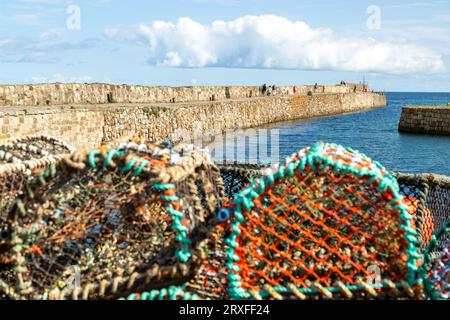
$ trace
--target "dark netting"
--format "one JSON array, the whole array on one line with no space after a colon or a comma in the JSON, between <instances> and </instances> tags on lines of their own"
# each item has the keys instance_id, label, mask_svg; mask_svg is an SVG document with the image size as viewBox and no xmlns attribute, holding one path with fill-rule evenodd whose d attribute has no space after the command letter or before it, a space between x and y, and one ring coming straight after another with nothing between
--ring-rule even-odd
<instances>
[{"instance_id":1,"label":"dark netting","mask_svg":"<svg viewBox=\"0 0 450 320\"><path fill-rule=\"evenodd\" d=\"M0 247L3 246L2 241L4 241L7 235L6 226L8 219L8 213L14 205L17 198L23 195L25 186L32 175L33 171L42 168L48 168L49 166L73 151L72 147L59 140L50 137L42 136L32 136L23 138L8 140L0 144L0 243ZM7 259L3 256L1 259Z\"/></svg>"},{"instance_id":2,"label":"dark netting","mask_svg":"<svg viewBox=\"0 0 450 320\"><path fill-rule=\"evenodd\" d=\"M231 199L252 181L261 175L263 169L268 167L264 166L248 164L240 164L236 163L232 164L221 163L223 164L218 164L221 174L225 188L225 193L228 198Z\"/></svg>"},{"instance_id":3,"label":"dark netting","mask_svg":"<svg viewBox=\"0 0 450 320\"><path fill-rule=\"evenodd\" d=\"M442 176L429 174L417 174L419 175L396 173L395 175L399 183L401 192L405 197L405 202L409 207L408 212L415 217L415 225L419 234L420 246L421 252L428 245L434 232L443 227L444 223L450 219L450 178Z\"/></svg>"},{"instance_id":4,"label":"dark netting","mask_svg":"<svg viewBox=\"0 0 450 320\"><path fill-rule=\"evenodd\" d=\"M34 169L47 167L59 159L73 152L73 148L63 142L53 138L44 136L32 136L25 138L10 140L4 142L0 144L0 191L2 195L0 202L0 212L5 212L9 210L16 197L21 194L24 182Z\"/></svg>"},{"instance_id":5,"label":"dark netting","mask_svg":"<svg viewBox=\"0 0 450 320\"><path fill-rule=\"evenodd\" d=\"M17 197L19 197L22 193L22 189L25 183L28 178L28 176L24 174L6 174L0 175L0 190L1 194L0 203L0 233L3 229L7 220L7 213L14 205ZM1 164L0 169L1 171Z\"/></svg>"},{"instance_id":6,"label":"dark netting","mask_svg":"<svg viewBox=\"0 0 450 320\"><path fill-rule=\"evenodd\" d=\"M152 145L137 151L130 144L116 149L102 148L86 153L78 153L36 173L25 189L25 194L19 198L14 209L9 212L3 243L0 289L10 298L47 299L110 298L123 296L141 290L155 289L184 282L194 275L200 260L197 252L208 231L207 227L217 210L222 206L223 192L219 171L206 155L190 146L169 147Z\"/></svg>"}]
</instances>

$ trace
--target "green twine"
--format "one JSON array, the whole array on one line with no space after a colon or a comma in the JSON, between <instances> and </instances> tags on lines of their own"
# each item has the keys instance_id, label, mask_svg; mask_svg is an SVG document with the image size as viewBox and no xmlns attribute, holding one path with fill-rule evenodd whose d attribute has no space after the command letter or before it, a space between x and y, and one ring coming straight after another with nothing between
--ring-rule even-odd
<instances>
[{"instance_id":1,"label":"green twine","mask_svg":"<svg viewBox=\"0 0 450 320\"><path fill-rule=\"evenodd\" d=\"M158 290L153 290L149 292L144 292L139 295L135 293L131 294L126 298L121 298L117 300L127 300L131 301L136 300L150 300L148 301L157 300L200 300L200 297L198 295L189 293L190 292L185 292L185 287L183 286L179 287L175 286L171 286L171 287Z\"/></svg>"},{"instance_id":2,"label":"green twine","mask_svg":"<svg viewBox=\"0 0 450 320\"><path fill-rule=\"evenodd\" d=\"M190 241L188 238L188 228L182 225L181 221L184 217L183 213L172 208L171 202L177 202L181 199L177 196L171 196L161 195L161 199L166 202L165 207L166 211L172 216L173 222L172 228L177 234L175 238L178 243L180 244L181 248L176 250L176 256L180 261L184 263L188 261L192 255L189 250ZM165 191L175 189L175 184L168 184L164 185L156 184L152 186L161 191Z\"/></svg>"}]
</instances>

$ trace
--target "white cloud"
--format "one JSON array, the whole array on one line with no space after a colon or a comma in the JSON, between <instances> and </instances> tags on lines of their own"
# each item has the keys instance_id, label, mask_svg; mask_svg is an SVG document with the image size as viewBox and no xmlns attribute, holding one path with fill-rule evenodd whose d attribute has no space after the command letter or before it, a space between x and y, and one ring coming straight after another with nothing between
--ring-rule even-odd
<instances>
[{"instance_id":1,"label":"white cloud","mask_svg":"<svg viewBox=\"0 0 450 320\"><path fill-rule=\"evenodd\" d=\"M149 59L152 64L175 67L209 67L214 66L225 67L261 68L352 71L395 74L434 73L444 72L445 66L441 55L428 48L409 43L390 42L361 37L340 37L331 30L324 28L313 28L302 21L291 21L282 17L271 15L245 16L231 21L215 21L208 25L201 24L189 18L179 18L176 23L157 21L148 26L142 25L132 34L125 35L117 31L108 30L105 34L116 41L139 39L141 42L144 35L149 47Z\"/></svg>"},{"instance_id":2,"label":"white cloud","mask_svg":"<svg viewBox=\"0 0 450 320\"><path fill-rule=\"evenodd\" d=\"M56 63L60 61L61 52L75 50L87 50L99 46L100 40L96 38L87 38L75 41L66 41L67 33L60 29L54 29L44 32L37 36L32 37L10 37L4 38L0 37L0 62L7 63L27 62L28 63Z\"/></svg>"},{"instance_id":3,"label":"white cloud","mask_svg":"<svg viewBox=\"0 0 450 320\"><path fill-rule=\"evenodd\" d=\"M42 76L38 76L32 77L32 81L35 83L83 83L90 82L92 81L92 77L87 75L81 76L74 76L68 77L60 73L56 73L49 77Z\"/></svg>"}]
</instances>

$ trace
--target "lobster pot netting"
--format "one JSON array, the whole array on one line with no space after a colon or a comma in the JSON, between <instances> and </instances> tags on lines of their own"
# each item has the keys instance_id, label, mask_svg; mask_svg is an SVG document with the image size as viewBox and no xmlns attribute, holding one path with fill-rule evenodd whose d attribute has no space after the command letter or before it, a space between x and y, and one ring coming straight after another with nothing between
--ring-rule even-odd
<instances>
[{"instance_id":1,"label":"lobster pot netting","mask_svg":"<svg viewBox=\"0 0 450 320\"><path fill-rule=\"evenodd\" d=\"M294 155L281 165L266 171L264 177L257 180L235 197L230 234L226 241L229 248L227 252L229 277L229 293L234 298L299 298L318 297L329 298L415 296L416 282L416 232L400 196L396 180L377 163L354 151L330 144L318 144Z\"/></svg>"},{"instance_id":2,"label":"lobster pot netting","mask_svg":"<svg viewBox=\"0 0 450 320\"><path fill-rule=\"evenodd\" d=\"M226 254L228 247L224 240L228 235L227 222L219 220L215 228L210 232L205 250L208 258L204 260L194 279L186 284L186 288L195 294L210 299L229 299L227 275L228 271L226 266L227 262L227 258ZM230 199L245 187L253 180L261 175L261 166L255 165L232 163L222 163L218 165L223 182L225 191L226 199ZM225 203L224 207L227 211L229 206Z\"/></svg>"},{"instance_id":3,"label":"lobster pot netting","mask_svg":"<svg viewBox=\"0 0 450 320\"><path fill-rule=\"evenodd\" d=\"M395 175L400 186L400 191L404 196L404 202L408 208L408 213L413 215L418 234L420 252L423 252L426 247L430 242L434 232L443 228L445 223L450 219L450 179L447 177L429 174L410 174L396 173ZM438 255L444 248L446 243L442 238L435 247L434 245L431 254Z\"/></svg>"},{"instance_id":4,"label":"lobster pot netting","mask_svg":"<svg viewBox=\"0 0 450 320\"><path fill-rule=\"evenodd\" d=\"M45 136L32 136L24 138L9 140L0 144L0 191L1 195L0 200L0 240L4 231L6 218L6 214L14 204L17 197L21 195L23 191L23 187L34 169L47 167L58 160L74 151L72 147L57 139Z\"/></svg>"},{"instance_id":5,"label":"lobster pot netting","mask_svg":"<svg viewBox=\"0 0 450 320\"><path fill-rule=\"evenodd\" d=\"M10 212L7 237L3 242L4 258L0 267L4 271L1 277L0 288L11 298L46 299L111 298L123 296L144 289L161 288L180 281L194 272L197 259L196 248L200 243L202 228L222 202L223 194L218 170L205 154L189 146L171 147L141 144L137 150L132 143L113 149L103 147L87 153L77 153L36 174L34 180L27 184L26 193L17 201L16 208Z\"/></svg>"},{"instance_id":6,"label":"lobster pot netting","mask_svg":"<svg viewBox=\"0 0 450 320\"><path fill-rule=\"evenodd\" d=\"M234 163L230 164L224 163L218 163L218 165L225 188L225 194L227 198L232 199L237 194L241 191L247 186L255 179L261 176L262 172L266 167L255 164L246 164Z\"/></svg>"},{"instance_id":7,"label":"lobster pot netting","mask_svg":"<svg viewBox=\"0 0 450 320\"><path fill-rule=\"evenodd\" d=\"M425 284L425 290L428 298L438 300L450 300L450 220L443 224L443 227L435 232L432 237L430 243L425 250L424 257L424 262L420 270Z\"/></svg>"},{"instance_id":8,"label":"lobster pot netting","mask_svg":"<svg viewBox=\"0 0 450 320\"><path fill-rule=\"evenodd\" d=\"M413 216L419 242L418 247L422 251L430 241L436 225L442 226L445 220L449 218L450 209L448 199L450 185L447 178L435 175L416 175L400 173L394 173L400 187L400 192L404 197L403 202L407 208L407 212ZM211 299L225 299L229 298L227 287L228 283L226 277L228 273L226 265L226 254L229 247L222 239L228 236L224 224L220 224L212 234L208 249L208 259L204 261L197 275L187 286L191 291ZM228 198L232 198L254 180L262 175L267 166L232 163L218 164L225 187L225 193ZM441 236L436 239L436 246L430 247L430 262L443 260L435 260L439 255L444 256L442 252L445 242ZM433 284L439 273L434 272L434 276L428 276L434 280L428 283ZM444 274L441 269L440 275ZM442 266L441 262L438 266Z\"/></svg>"},{"instance_id":9,"label":"lobster pot netting","mask_svg":"<svg viewBox=\"0 0 450 320\"><path fill-rule=\"evenodd\" d=\"M194 278L186 283L186 288L192 293L205 298L216 300L229 299L228 290L227 271L226 267L227 259L226 255L227 247L224 242L225 231L223 226L217 226L209 235L207 243L203 248L207 258L203 261Z\"/></svg>"},{"instance_id":10,"label":"lobster pot netting","mask_svg":"<svg viewBox=\"0 0 450 320\"><path fill-rule=\"evenodd\" d=\"M401 194L404 198L404 204L408 207L407 212L413 216L415 225L417 230L420 250L423 251L431 239L433 233L443 227L444 223L450 219L450 178L432 174L419 174L393 173L399 184ZM218 164L225 184L225 188L227 197L232 198L253 180L261 175L267 166L236 164ZM437 250L442 249L443 243L435 249Z\"/></svg>"}]
</instances>

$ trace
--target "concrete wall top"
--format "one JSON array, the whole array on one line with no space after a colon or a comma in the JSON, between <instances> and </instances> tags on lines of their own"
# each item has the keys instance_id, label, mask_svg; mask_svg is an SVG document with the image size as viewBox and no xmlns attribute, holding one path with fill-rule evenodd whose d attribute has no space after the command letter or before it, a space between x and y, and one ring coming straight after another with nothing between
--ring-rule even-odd
<instances>
[{"instance_id":1,"label":"concrete wall top","mask_svg":"<svg viewBox=\"0 0 450 320\"><path fill-rule=\"evenodd\" d=\"M199 101L210 101L230 99L249 98L263 95L259 86L201 86L179 87L154 87L95 83L89 84L67 84L55 83L53 84L13 85L0 85L0 106L43 106L77 104L135 103L161 103ZM319 85L305 86L278 86L273 93L269 85L267 90L273 95L285 95L315 93L346 93L368 91L368 86L353 84L342 84L334 86L323 86Z\"/></svg>"}]
</instances>

